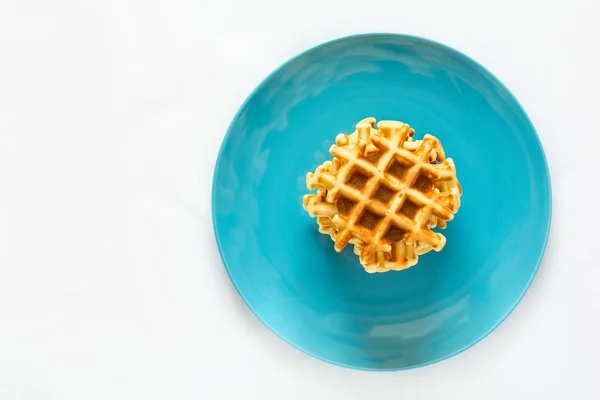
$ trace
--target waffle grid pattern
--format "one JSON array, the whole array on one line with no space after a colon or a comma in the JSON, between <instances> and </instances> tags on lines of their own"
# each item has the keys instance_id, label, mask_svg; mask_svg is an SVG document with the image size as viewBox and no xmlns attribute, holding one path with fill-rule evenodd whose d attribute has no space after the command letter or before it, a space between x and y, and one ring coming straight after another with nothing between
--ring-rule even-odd
<instances>
[{"instance_id":1,"label":"waffle grid pattern","mask_svg":"<svg viewBox=\"0 0 600 400\"><path fill-rule=\"evenodd\" d=\"M358 123L356 132L349 136L339 135L330 150L335 159L320 166L315 172L307 174L307 185L310 190L319 188L317 195L308 195L303 204L312 216L317 216L321 232L330 234L335 243L335 249L340 252L349 242L355 245L355 252L359 253L362 264L380 269L395 269L389 259L393 249L404 256L391 261L406 268L416 262L415 248L417 254L433 249L439 252L445 244L445 236L430 230L436 226L445 227L445 221L451 220L458 209L461 190L457 180L454 165L451 159L446 159L439 140L427 134L422 141L415 142L412 138L414 131L408 125L394 121L381 121L375 130L375 119L369 118ZM381 253L387 254L382 261Z\"/></svg>"}]
</instances>

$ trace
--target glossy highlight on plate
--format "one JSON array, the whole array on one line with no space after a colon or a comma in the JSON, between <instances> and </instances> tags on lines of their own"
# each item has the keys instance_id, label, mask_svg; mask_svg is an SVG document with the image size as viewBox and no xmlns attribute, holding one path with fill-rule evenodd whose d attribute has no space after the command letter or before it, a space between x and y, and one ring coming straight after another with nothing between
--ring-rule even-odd
<instances>
[{"instance_id":1,"label":"glossy highlight on plate","mask_svg":"<svg viewBox=\"0 0 600 400\"><path fill-rule=\"evenodd\" d=\"M232 121L221 148L214 175L212 201L215 236L225 267L234 285L251 310L275 333L304 352L337 365L368 370L396 370L425 365L451 356L479 342L508 316L527 290L540 264L549 232L551 213L551 188L546 159L536 131L518 101L490 72L468 57L444 45L422 38L390 34L367 34L348 37L329 42L302 53L273 72L249 96ZM306 174L331 157L328 151L338 133L351 134L357 121L367 115L380 120L402 120L418 132L435 134L455 161L463 191L459 213L443 232L448 241L442 252L426 254L410 269L379 274L367 274L349 247L336 254L329 237L318 233L314 220L302 208Z\"/></svg>"}]
</instances>

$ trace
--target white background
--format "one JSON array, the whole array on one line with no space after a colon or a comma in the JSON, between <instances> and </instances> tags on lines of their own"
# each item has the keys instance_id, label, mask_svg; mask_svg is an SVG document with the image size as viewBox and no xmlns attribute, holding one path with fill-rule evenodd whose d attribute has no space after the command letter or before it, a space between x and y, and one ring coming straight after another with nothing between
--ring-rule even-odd
<instances>
[{"instance_id":1,"label":"white background","mask_svg":"<svg viewBox=\"0 0 600 400\"><path fill-rule=\"evenodd\" d=\"M303 0L288 1L174 0L127 0L45 1L0 1L0 399L207 399L534 399L552 396L585 399L600 399L600 259L598 255L600 116L600 4L599 0L541 1L512 0L492 1L353 1ZM360 32L405 32L441 41L472 56L496 74L521 101L538 129L550 164L554 198L553 226L547 252L537 278L520 306L497 331L469 351L436 365L400 373L368 373L339 368L313 359L278 339L251 314L230 284L219 257L212 230L210 196L213 167L227 125L249 92L272 70L295 54L329 39Z\"/></svg>"}]
</instances>

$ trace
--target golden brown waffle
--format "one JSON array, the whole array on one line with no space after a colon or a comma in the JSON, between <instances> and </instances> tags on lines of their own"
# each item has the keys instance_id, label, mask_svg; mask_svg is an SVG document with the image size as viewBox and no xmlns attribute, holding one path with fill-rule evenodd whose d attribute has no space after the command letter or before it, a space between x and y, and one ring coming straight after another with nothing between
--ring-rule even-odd
<instances>
[{"instance_id":1,"label":"golden brown waffle","mask_svg":"<svg viewBox=\"0 0 600 400\"><path fill-rule=\"evenodd\" d=\"M307 185L310 190L318 188L318 193L305 196L303 205L312 217L316 215L320 233L328 233L335 242L335 250L340 251L349 243L353 244L355 251L368 272L382 272L394 269L404 269L418 262L418 256L432 249L438 251L445 245L445 236L430 230L436 226L443 228L458 210L462 191L457 180L453 161L446 158L438 139L427 134L421 142L413 139L414 130L407 125L397 121L381 121L375 130L375 119L368 118L358 123L356 131L349 136L339 135L330 150L335 159L319 166L315 172L307 174Z\"/></svg>"}]
</instances>

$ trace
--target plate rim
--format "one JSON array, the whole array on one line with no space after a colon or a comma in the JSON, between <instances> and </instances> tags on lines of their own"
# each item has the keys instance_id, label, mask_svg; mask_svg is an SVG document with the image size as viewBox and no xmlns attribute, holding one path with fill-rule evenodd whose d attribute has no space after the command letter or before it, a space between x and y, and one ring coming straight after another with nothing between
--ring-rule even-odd
<instances>
[{"instance_id":1,"label":"plate rim","mask_svg":"<svg viewBox=\"0 0 600 400\"><path fill-rule=\"evenodd\" d=\"M483 65L463 52L441 42L425 37L402 33L382 32L372 32L347 35L323 42L307 49L288 59L262 79L248 95L238 109L232 119L222 140L214 167L211 191L211 214L213 225L213 230L221 261L233 286L246 305L259 320L272 332L287 343L305 354L332 365L361 371L380 372L389 372L416 369L447 360L473 347L486 338L502 324L513 312L521 302L536 276L546 252L551 227L552 215L552 189L549 165L543 145L536 128L525 109L516 97L500 79ZM547 200L548 216L541 250L530 277L520 294L515 298L514 303L501 318L479 337L470 343L444 356L414 365L390 368L374 368L348 364L325 358L306 350L290 340L263 319L246 298L233 277L225 259L222 245L218 230L215 211L216 197L217 176L223 155L225 145L229 139L234 125L255 94L261 90L273 76L293 62L309 53L319 49L339 42L367 37L378 38L392 37L399 39L406 39L438 47L462 57L486 73L501 89L505 90L532 129L535 141L541 152L547 187Z\"/></svg>"}]
</instances>

